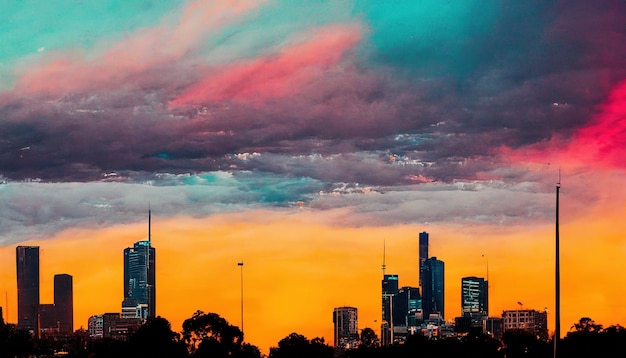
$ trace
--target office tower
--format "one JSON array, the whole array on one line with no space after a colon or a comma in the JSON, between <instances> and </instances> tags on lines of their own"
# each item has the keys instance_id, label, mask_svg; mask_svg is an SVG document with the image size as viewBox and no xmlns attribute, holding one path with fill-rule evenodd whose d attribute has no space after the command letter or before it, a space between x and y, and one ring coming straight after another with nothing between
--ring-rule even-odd
<instances>
[{"instance_id":1,"label":"office tower","mask_svg":"<svg viewBox=\"0 0 626 358\"><path fill-rule=\"evenodd\" d=\"M18 321L17 328L30 331L36 335L39 329L38 324L38 317L40 301L39 282L39 246L17 246L16 251L17 280L18 316Z\"/></svg>"},{"instance_id":2,"label":"office tower","mask_svg":"<svg viewBox=\"0 0 626 358\"><path fill-rule=\"evenodd\" d=\"M462 298L461 302L462 314L464 314L487 316L488 308L488 282L483 278L471 276L469 277L463 277L461 282L462 290Z\"/></svg>"},{"instance_id":3,"label":"office tower","mask_svg":"<svg viewBox=\"0 0 626 358\"><path fill-rule=\"evenodd\" d=\"M525 310L522 309L518 310L507 310L503 311L502 316L503 331L520 329L534 334L547 341L548 340L547 315L547 311Z\"/></svg>"},{"instance_id":4,"label":"office tower","mask_svg":"<svg viewBox=\"0 0 626 358\"><path fill-rule=\"evenodd\" d=\"M393 340L392 328L394 324L393 319L393 297L398 294L398 275L394 274L384 274L382 282L382 312L381 335L381 341L383 345L389 345Z\"/></svg>"},{"instance_id":5,"label":"office tower","mask_svg":"<svg viewBox=\"0 0 626 358\"><path fill-rule=\"evenodd\" d=\"M148 317L156 317L155 312L155 249L151 246L150 241L140 241L135 243L133 247L124 249L124 299L126 303L129 298L135 300L137 304L147 304L149 312Z\"/></svg>"},{"instance_id":6,"label":"office tower","mask_svg":"<svg viewBox=\"0 0 626 358\"><path fill-rule=\"evenodd\" d=\"M124 249L124 301L130 298L134 299L138 305L148 305L148 317L156 317L156 301L155 250L151 245L151 212L149 209L148 216L148 240L138 241L131 247Z\"/></svg>"},{"instance_id":7,"label":"office tower","mask_svg":"<svg viewBox=\"0 0 626 358\"><path fill-rule=\"evenodd\" d=\"M55 306L54 304L40 304L39 309L39 331L42 335L53 336L59 333L59 323L56 317Z\"/></svg>"},{"instance_id":8,"label":"office tower","mask_svg":"<svg viewBox=\"0 0 626 358\"><path fill-rule=\"evenodd\" d=\"M422 297L422 304L424 320L428 320L429 315L434 314L438 314L445 320L444 307L444 262L439 260L435 256L425 260L424 267L424 275Z\"/></svg>"},{"instance_id":9,"label":"office tower","mask_svg":"<svg viewBox=\"0 0 626 358\"><path fill-rule=\"evenodd\" d=\"M359 338L358 327L358 315L357 308L353 307L339 307L334 309L333 313L334 333L334 348L346 349L357 348Z\"/></svg>"},{"instance_id":10,"label":"office tower","mask_svg":"<svg viewBox=\"0 0 626 358\"><path fill-rule=\"evenodd\" d=\"M67 274L58 274L54 276L54 304L57 318L59 325L59 333L65 335L73 333L73 279L71 275Z\"/></svg>"},{"instance_id":11,"label":"office tower","mask_svg":"<svg viewBox=\"0 0 626 358\"><path fill-rule=\"evenodd\" d=\"M394 297L393 308L393 320L394 326L405 326L409 328L417 326L417 321L422 319L421 316L421 300L419 288L406 286L408 287L403 287L398 290L398 294Z\"/></svg>"},{"instance_id":12,"label":"office tower","mask_svg":"<svg viewBox=\"0 0 626 358\"><path fill-rule=\"evenodd\" d=\"M423 272L424 262L428 259L428 255L429 235L427 232L421 232L419 235L419 286L421 287L423 284Z\"/></svg>"},{"instance_id":13,"label":"office tower","mask_svg":"<svg viewBox=\"0 0 626 358\"><path fill-rule=\"evenodd\" d=\"M103 315L94 315L89 317L88 322L88 331L89 337L94 338L103 338Z\"/></svg>"}]
</instances>

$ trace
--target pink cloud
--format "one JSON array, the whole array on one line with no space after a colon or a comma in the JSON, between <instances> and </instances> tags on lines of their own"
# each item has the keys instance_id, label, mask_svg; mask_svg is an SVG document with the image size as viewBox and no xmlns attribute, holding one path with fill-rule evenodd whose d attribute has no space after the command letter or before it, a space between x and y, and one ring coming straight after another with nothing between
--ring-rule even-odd
<instances>
[{"instance_id":1,"label":"pink cloud","mask_svg":"<svg viewBox=\"0 0 626 358\"><path fill-rule=\"evenodd\" d=\"M205 33L214 29L221 27L264 2L263 0L229 0L215 1L203 0L189 3L174 26L170 25L165 21L160 25L139 30L119 42L105 48L100 55L91 58L85 54L77 52L67 53L57 53L54 58L47 57L42 64L29 64L15 86L15 93L20 94L34 93L39 94L59 95L101 88L136 86L141 77L147 70L160 66L166 66L179 60L191 51Z\"/></svg>"},{"instance_id":2,"label":"pink cloud","mask_svg":"<svg viewBox=\"0 0 626 358\"><path fill-rule=\"evenodd\" d=\"M173 107L189 104L201 104L213 101L229 100L250 101L264 100L285 97L298 92L300 88L323 75L325 71L339 63L347 50L352 48L361 40L361 32L359 27L355 25L331 25L316 31L311 39L306 42L285 47L277 54L264 57L251 62L246 62L229 65L224 68L217 70L211 75L191 87L170 103Z\"/></svg>"},{"instance_id":3,"label":"pink cloud","mask_svg":"<svg viewBox=\"0 0 626 358\"><path fill-rule=\"evenodd\" d=\"M599 107L599 111L589 125L578 130L569 140L559 136L555 136L550 141L514 150L507 148L501 148L500 152L511 161L520 162L552 162L560 165L583 166L602 168L617 168L626 169L626 80L613 87L606 101Z\"/></svg>"}]
</instances>

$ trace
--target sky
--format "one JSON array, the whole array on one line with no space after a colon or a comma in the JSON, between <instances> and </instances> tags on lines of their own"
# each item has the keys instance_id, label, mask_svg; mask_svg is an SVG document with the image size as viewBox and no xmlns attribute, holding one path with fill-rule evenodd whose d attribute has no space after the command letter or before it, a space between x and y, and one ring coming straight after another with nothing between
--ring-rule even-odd
<instances>
[{"instance_id":1,"label":"sky","mask_svg":"<svg viewBox=\"0 0 626 358\"><path fill-rule=\"evenodd\" d=\"M43 3L3 0L0 20L0 284L9 321L16 321L15 245L41 246L42 303L52 301L52 277L56 272L74 275L75 327L86 326L88 316L121 309L123 249L147 237L147 207L152 207L152 238L157 251L157 313L169 319L176 331L195 310L218 313L239 325L240 261L244 260L245 339L265 350L293 331L332 342L332 308L347 305L359 308L359 328L380 326L380 287L383 240L386 246L387 273L399 273L400 286L417 285L417 242L419 231L430 232L431 254L446 262L446 320L460 314L460 277L490 275L490 314L520 307L548 310L549 329L554 328L554 250L555 184L561 182L562 327L566 329L584 315L606 325L626 323L626 279L620 274L626 251L626 185L626 2L622 0L524 1L491 0L331 1L228 0L168 1L48 1Z\"/></svg>"}]
</instances>

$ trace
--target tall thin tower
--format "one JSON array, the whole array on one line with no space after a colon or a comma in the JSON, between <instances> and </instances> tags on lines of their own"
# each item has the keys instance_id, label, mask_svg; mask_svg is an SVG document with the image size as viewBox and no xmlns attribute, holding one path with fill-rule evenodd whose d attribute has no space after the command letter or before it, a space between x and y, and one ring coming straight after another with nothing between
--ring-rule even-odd
<instances>
[{"instance_id":1,"label":"tall thin tower","mask_svg":"<svg viewBox=\"0 0 626 358\"><path fill-rule=\"evenodd\" d=\"M419 286L422 286L423 282L424 270L424 264L428 257L429 235L426 231L419 233Z\"/></svg>"},{"instance_id":2,"label":"tall thin tower","mask_svg":"<svg viewBox=\"0 0 626 358\"><path fill-rule=\"evenodd\" d=\"M39 258L39 246L17 246L16 251L17 281L18 315L18 322L17 327L20 329L31 331L37 335L39 331L39 325L40 285Z\"/></svg>"},{"instance_id":3,"label":"tall thin tower","mask_svg":"<svg viewBox=\"0 0 626 358\"><path fill-rule=\"evenodd\" d=\"M556 207L555 230L555 302L555 323L554 346L554 358L557 358L558 354L558 350L557 348L560 337L560 269L559 226L559 194L561 182L560 169L559 172L559 179L556 185Z\"/></svg>"},{"instance_id":4,"label":"tall thin tower","mask_svg":"<svg viewBox=\"0 0 626 358\"><path fill-rule=\"evenodd\" d=\"M156 277L155 272L156 252L155 248L151 246L151 211L149 208L148 217L148 239L134 243L133 247L126 248L124 251L124 298L123 307L132 307L135 305L147 305L147 317L156 317Z\"/></svg>"}]
</instances>

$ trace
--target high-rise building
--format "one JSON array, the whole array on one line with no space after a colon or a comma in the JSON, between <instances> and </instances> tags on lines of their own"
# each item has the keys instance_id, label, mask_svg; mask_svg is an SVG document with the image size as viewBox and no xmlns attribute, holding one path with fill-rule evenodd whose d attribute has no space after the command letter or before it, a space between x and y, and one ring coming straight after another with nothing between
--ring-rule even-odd
<instances>
[{"instance_id":1,"label":"high-rise building","mask_svg":"<svg viewBox=\"0 0 626 358\"><path fill-rule=\"evenodd\" d=\"M382 282L382 312L381 335L381 341L383 345L389 345L392 341L392 328L394 324L393 319L393 297L398 294L398 274L384 274Z\"/></svg>"},{"instance_id":2,"label":"high-rise building","mask_svg":"<svg viewBox=\"0 0 626 358\"><path fill-rule=\"evenodd\" d=\"M424 278L422 282L423 286L422 299L422 305L424 320L427 320L431 314L439 314L441 318L445 318L444 307L444 262L434 257L432 257L424 261Z\"/></svg>"},{"instance_id":3,"label":"high-rise building","mask_svg":"<svg viewBox=\"0 0 626 358\"><path fill-rule=\"evenodd\" d=\"M39 286L40 282L39 269L39 246L17 246L16 251L17 279L18 317L18 321L17 328L30 331L36 335L39 329L38 323L38 319L40 300L40 293Z\"/></svg>"},{"instance_id":4,"label":"high-rise building","mask_svg":"<svg viewBox=\"0 0 626 358\"><path fill-rule=\"evenodd\" d=\"M126 248L124 251L124 298L123 305L130 298L134 299L138 305L148 305L148 317L156 317L156 299L155 248L151 246L151 213L149 210L148 215L148 240L139 241L135 243L133 247Z\"/></svg>"},{"instance_id":5,"label":"high-rise building","mask_svg":"<svg viewBox=\"0 0 626 358\"><path fill-rule=\"evenodd\" d=\"M334 333L334 348L349 349L356 348L359 340L358 325L358 315L357 308L353 307L339 307L334 309L333 313Z\"/></svg>"},{"instance_id":6,"label":"high-rise building","mask_svg":"<svg viewBox=\"0 0 626 358\"><path fill-rule=\"evenodd\" d=\"M521 329L532 333L540 337L541 339L548 340L547 315L547 311L525 310L504 310L502 316L503 332L514 329Z\"/></svg>"},{"instance_id":7,"label":"high-rise building","mask_svg":"<svg viewBox=\"0 0 626 358\"><path fill-rule=\"evenodd\" d=\"M419 286L421 287L423 284L423 271L424 263L428 258L429 235L427 232L421 232L419 235Z\"/></svg>"},{"instance_id":8,"label":"high-rise building","mask_svg":"<svg viewBox=\"0 0 626 358\"><path fill-rule=\"evenodd\" d=\"M462 314L465 314L487 316L488 308L488 282L483 278L472 276L467 277L463 277L461 281L462 295L461 304Z\"/></svg>"},{"instance_id":9,"label":"high-rise building","mask_svg":"<svg viewBox=\"0 0 626 358\"><path fill-rule=\"evenodd\" d=\"M59 333L65 335L73 333L73 279L71 275L67 274L58 274L54 276L54 303L56 315L56 319L58 320L58 325Z\"/></svg>"},{"instance_id":10,"label":"high-rise building","mask_svg":"<svg viewBox=\"0 0 626 358\"><path fill-rule=\"evenodd\" d=\"M393 320L394 326L416 327L418 320L422 320L421 305L421 298L419 288L406 286L398 289L398 294L394 297L393 308L393 313L394 315Z\"/></svg>"},{"instance_id":11,"label":"high-rise building","mask_svg":"<svg viewBox=\"0 0 626 358\"><path fill-rule=\"evenodd\" d=\"M39 309L39 330L41 334L49 336L56 336L59 332L59 322L57 318L54 304L40 304Z\"/></svg>"},{"instance_id":12,"label":"high-rise building","mask_svg":"<svg viewBox=\"0 0 626 358\"><path fill-rule=\"evenodd\" d=\"M139 304L148 304L149 317L156 317L155 296L155 250L151 245L150 241L140 241L135 243L133 247L124 249L124 299L132 298Z\"/></svg>"}]
</instances>

